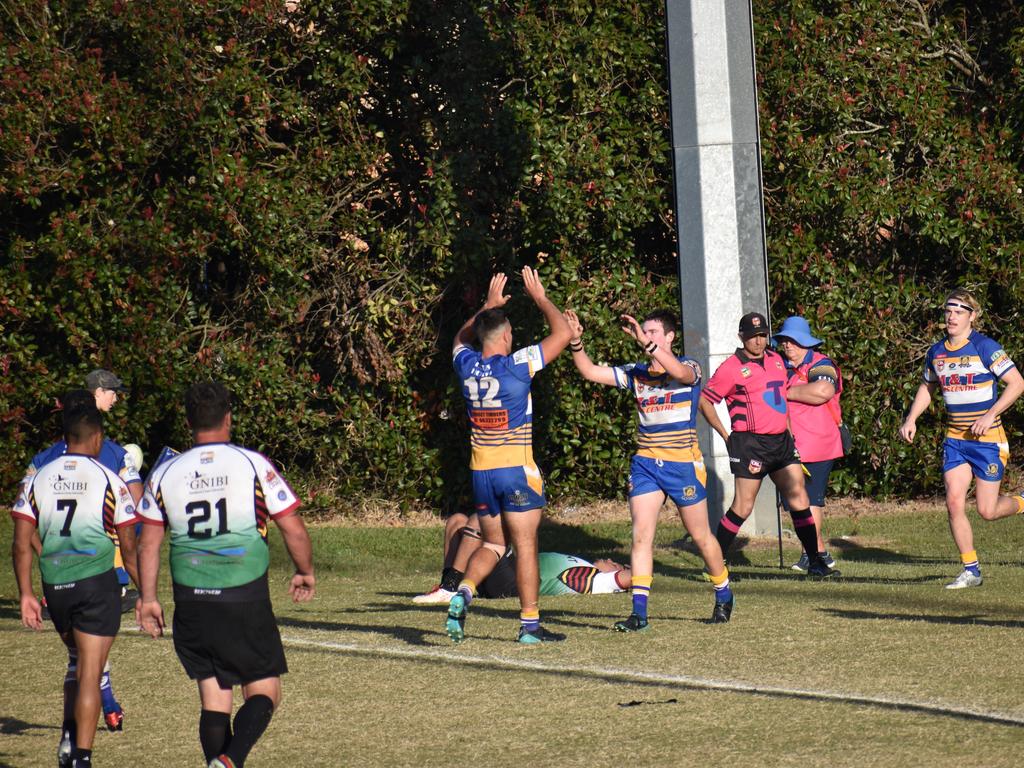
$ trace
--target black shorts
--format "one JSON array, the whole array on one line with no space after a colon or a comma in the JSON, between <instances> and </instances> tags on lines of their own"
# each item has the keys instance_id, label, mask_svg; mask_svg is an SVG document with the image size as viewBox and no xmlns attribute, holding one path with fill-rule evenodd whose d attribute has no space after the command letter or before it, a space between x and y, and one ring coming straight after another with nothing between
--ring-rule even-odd
<instances>
[{"instance_id":1,"label":"black shorts","mask_svg":"<svg viewBox=\"0 0 1024 768\"><path fill-rule=\"evenodd\" d=\"M730 458L730 470L735 477L762 479L773 472L800 461L792 435L788 431L778 434L765 435L747 432L734 432L730 434L727 445Z\"/></svg>"},{"instance_id":2,"label":"black shorts","mask_svg":"<svg viewBox=\"0 0 1024 768\"><path fill-rule=\"evenodd\" d=\"M199 600L176 602L173 619L173 638L176 653L190 679L199 680L215 677L223 689L285 674L288 670L282 643L271 604L268 600L232 602Z\"/></svg>"},{"instance_id":3,"label":"black shorts","mask_svg":"<svg viewBox=\"0 0 1024 768\"><path fill-rule=\"evenodd\" d=\"M512 548L508 548L491 573L478 587L478 595L483 598L494 599L513 597L518 595L516 576L516 560Z\"/></svg>"},{"instance_id":4,"label":"black shorts","mask_svg":"<svg viewBox=\"0 0 1024 768\"><path fill-rule=\"evenodd\" d=\"M106 637L116 636L121 624L121 610L120 587L115 570L111 569L101 574L66 584L56 585L43 584L43 591L50 616L57 631L63 635L75 629L87 634Z\"/></svg>"}]
</instances>

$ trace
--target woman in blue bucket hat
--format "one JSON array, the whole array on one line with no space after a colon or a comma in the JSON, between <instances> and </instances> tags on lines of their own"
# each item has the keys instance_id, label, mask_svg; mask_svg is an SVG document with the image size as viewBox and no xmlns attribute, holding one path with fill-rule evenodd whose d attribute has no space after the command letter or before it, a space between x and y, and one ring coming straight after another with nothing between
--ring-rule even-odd
<instances>
[{"instance_id":1,"label":"woman in blue bucket hat","mask_svg":"<svg viewBox=\"0 0 1024 768\"><path fill-rule=\"evenodd\" d=\"M817 532L817 548L820 558L830 570L835 570L835 561L826 549L822 532L823 514L830 473L835 460L845 455L844 442L841 431L842 417L840 398L842 379L838 366L817 348L824 342L812 335L808 322L802 316L789 316L772 339L784 359L789 384L787 395L791 431L806 472L805 483ZM803 553L792 569L806 573L809 563L807 553Z\"/></svg>"}]
</instances>

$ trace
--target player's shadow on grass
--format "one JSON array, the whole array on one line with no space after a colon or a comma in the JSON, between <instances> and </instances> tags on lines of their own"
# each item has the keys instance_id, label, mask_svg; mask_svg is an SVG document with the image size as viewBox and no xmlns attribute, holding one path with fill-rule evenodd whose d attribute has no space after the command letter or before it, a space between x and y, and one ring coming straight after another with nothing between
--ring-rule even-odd
<instances>
[{"instance_id":1,"label":"player's shadow on grass","mask_svg":"<svg viewBox=\"0 0 1024 768\"><path fill-rule=\"evenodd\" d=\"M621 611L611 610L606 613L590 613L573 609L544 609L543 620L545 624L558 624L575 628L603 629L609 627L617 619L622 618ZM519 609L516 598L503 598L494 601L482 598L477 598L470 609L470 617L506 618L518 621ZM444 618L446 608L442 605L424 605L405 603L378 602L364 604L361 608L347 609L344 613L400 613L412 611L431 614ZM576 600L590 600L585 595L570 598ZM378 593L383 595L392 593Z\"/></svg>"},{"instance_id":2,"label":"player's shadow on grass","mask_svg":"<svg viewBox=\"0 0 1024 768\"><path fill-rule=\"evenodd\" d=\"M386 635L409 645L420 646L427 646L435 644L427 642L427 638L446 637L440 629L434 630L405 626L347 623L332 621L297 619L278 616L277 620L278 626L304 630L335 632L354 632Z\"/></svg>"},{"instance_id":3,"label":"player's shadow on grass","mask_svg":"<svg viewBox=\"0 0 1024 768\"><path fill-rule=\"evenodd\" d=\"M58 726L46 724L41 724L29 723L16 718L0 716L0 735L23 735L29 731L34 730L59 730Z\"/></svg>"},{"instance_id":4,"label":"player's shadow on grass","mask_svg":"<svg viewBox=\"0 0 1024 768\"><path fill-rule=\"evenodd\" d=\"M0 619L12 619L20 622L21 618L20 607L20 603L13 600L0 600Z\"/></svg>"},{"instance_id":5,"label":"player's shadow on grass","mask_svg":"<svg viewBox=\"0 0 1024 768\"><path fill-rule=\"evenodd\" d=\"M1024 628L1024 620L1002 619L990 619L978 615L954 616L943 614L934 614L883 612L829 608L820 608L821 611L836 617L854 620L892 620L912 622L922 622L947 625L982 626L1012 628Z\"/></svg>"}]
</instances>

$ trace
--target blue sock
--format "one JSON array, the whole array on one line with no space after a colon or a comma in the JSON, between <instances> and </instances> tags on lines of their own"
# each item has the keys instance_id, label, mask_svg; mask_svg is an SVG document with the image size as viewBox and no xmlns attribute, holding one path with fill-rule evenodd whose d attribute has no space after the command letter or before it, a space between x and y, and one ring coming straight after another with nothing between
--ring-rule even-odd
<instances>
[{"instance_id":1,"label":"blue sock","mask_svg":"<svg viewBox=\"0 0 1024 768\"><path fill-rule=\"evenodd\" d=\"M733 598L733 594L730 587L729 587L728 583L721 587L715 587L715 599L716 603L729 603Z\"/></svg>"},{"instance_id":2,"label":"blue sock","mask_svg":"<svg viewBox=\"0 0 1024 768\"><path fill-rule=\"evenodd\" d=\"M101 676L100 688L102 707L104 714L121 711L121 707L116 700L111 684L109 671L104 671Z\"/></svg>"},{"instance_id":3,"label":"blue sock","mask_svg":"<svg viewBox=\"0 0 1024 768\"><path fill-rule=\"evenodd\" d=\"M473 597L473 590L469 587L464 585L459 588L459 593L463 596L466 608L468 607L472 601Z\"/></svg>"}]
</instances>

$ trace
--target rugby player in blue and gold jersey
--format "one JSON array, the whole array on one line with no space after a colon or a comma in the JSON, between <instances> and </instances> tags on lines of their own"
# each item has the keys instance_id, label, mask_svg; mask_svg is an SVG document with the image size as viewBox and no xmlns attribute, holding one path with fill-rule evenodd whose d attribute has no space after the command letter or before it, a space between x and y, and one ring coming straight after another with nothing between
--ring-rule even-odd
<instances>
[{"instance_id":1,"label":"rugby player in blue and gold jersey","mask_svg":"<svg viewBox=\"0 0 1024 768\"><path fill-rule=\"evenodd\" d=\"M975 496L979 515L988 522L1024 512L1024 497L1000 495L1000 485L1009 456L1008 443L1000 417L1024 392L1024 379L1011 359L997 342L974 329L980 312L979 302L967 291L955 290L945 299L944 308L947 337L930 347L926 355L923 378L899 431L900 437L911 443L916 435L916 420L928 407L936 390L941 389L948 416L943 469L950 530L961 557L963 571L945 588L956 589L981 586L982 576L970 522L966 514L966 497L973 477L975 481ZM1002 393L998 392L997 381L1005 383Z\"/></svg>"},{"instance_id":2,"label":"rugby player in blue and gold jersey","mask_svg":"<svg viewBox=\"0 0 1024 768\"><path fill-rule=\"evenodd\" d=\"M466 610L478 588L511 544L517 549L516 580L521 607L518 642L528 644L564 640L564 636L541 628L538 602L539 584L537 532L545 500L543 480L532 454L532 405L530 389L533 376L558 356L569 342L570 328L559 310L549 299L535 269L524 267L522 273L525 289L547 321L552 331L538 344L529 345L513 352L512 327L503 309L510 298L504 294L507 278L502 272L492 276L485 305L464 324L454 338L453 365L460 380L471 427L471 467L475 511L479 516L484 545L470 559L465 575L449 605L446 629L453 642L463 641ZM479 350L470 346L476 340Z\"/></svg>"},{"instance_id":3,"label":"rugby player in blue and gold jersey","mask_svg":"<svg viewBox=\"0 0 1024 768\"><path fill-rule=\"evenodd\" d=\"M583 347L583 325L571 309L565 313L573 334L570 345L574 364L585 380L630 391L635 400L638 417L638 446L631 462L629 481L629 505L632 523L631 567L632 607L631 615L613 626L619 632L639 632L648 629L648 599L653 579L653 545L660 510L667 496L676 504L682 522L699 549L716 594L711 623L722 623L730 621L734 599L720 546L711 531L707 514L706 471L695 430L701 386L701 367L694 358L676 356L672 350L679 321L669 310L658 310L646 316L642 324L630 315L622 315L623 330L643 348L649 359L615 367L594 364Z\"/></svg>"}]
</instances>

